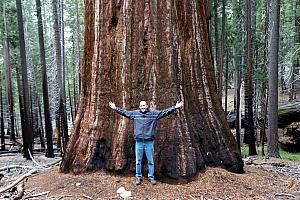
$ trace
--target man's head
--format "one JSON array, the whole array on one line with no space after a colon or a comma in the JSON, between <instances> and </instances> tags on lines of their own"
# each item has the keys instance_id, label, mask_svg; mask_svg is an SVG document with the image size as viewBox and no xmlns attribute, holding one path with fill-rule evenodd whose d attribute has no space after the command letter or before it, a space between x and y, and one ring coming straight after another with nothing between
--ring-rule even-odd
<instances>
[{"instance_id":1,"label":"man's head","mask_svg":"<svg viewBox=\"0 0 300 200\"><path fill-rule=\"evenodd\" d=\"M147 101L140 101L139 108L141 112L145 112L148 108L148 106L146 102Z\"/></svg>"}]
</instances>

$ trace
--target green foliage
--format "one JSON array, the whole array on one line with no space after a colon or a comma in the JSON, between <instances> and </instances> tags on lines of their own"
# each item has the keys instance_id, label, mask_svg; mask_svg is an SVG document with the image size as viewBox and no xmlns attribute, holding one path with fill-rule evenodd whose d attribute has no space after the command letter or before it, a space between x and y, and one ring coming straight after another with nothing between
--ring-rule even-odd
<instances>
[{"instance_id":1,"label":"green foliage","mask_svg":"<svg viewBox=\"0 0 300 200\"><path fill-rule=\"evenodd\" d=\"M281 149L279 150L280 156L283 159L293 160L296 161L300 161L300 153L292 153L285 151ZM245 157L249 155L249 147L246 145L242 146L241 149L242 157ZM258 154L261 155L261 147L256 147L257 151ZM265 148L265 153L267 150L267 146L263 147Z\"/></svg>"},{"instance_id":2,"label":"green foliage","mask_svg":"<svg viewBox=\"0 0 300 200\"><path fill-rule=\"evenodd\" d=\"M258 68L254 70L254 72L253 77L254 81L265 82L266 84L268 80L267 73L264 69L260 68Z\"/></svg>"},{"instance_id":3,"label":"green foliage","mask_svg":"<svg viewBox=\"0 0 300 200\"><path fill-rule=\"evenodd\" d=\"M18 28L17 15L15 1L8 1L6 5L7 27L8 25L8 36L10 47L13 50L17 48L19 48L19 37Z\"/></svg>"},{"instance_id":4,"label":"green foliage","mask_svg":"<svg viewBox=\"0 0 300 200\"><path fill-rule=\"evenodd\" d=\"M283 108L278 110L278 115L285 115L289 113L290 111L290 109L288 108Z\"/></svg>"},{"instance_id":5,"label":"green foliage","mask_svg":"<svg viewBox=\"0 0 300 200\"><path fill-rule=\"evenodd\" d=\"M248 145L243 145L241 148L242 157L247 157L249 154L249 149ZM256 150L259 155L259 151L260 153L261 151L257 149L257 148L256 146Z\"/></svg>"},{"instance_id":6,"label":"green foliage","mask_svg":"<svg viewBox=\"0 0 300 200\"><path fill-rule=\"evenodd\" d=\"M300 153L292 153L282 150L279 151L279 152L282 159L294 160L295 161L300 161Z\"/></svg>"}]
</instances>

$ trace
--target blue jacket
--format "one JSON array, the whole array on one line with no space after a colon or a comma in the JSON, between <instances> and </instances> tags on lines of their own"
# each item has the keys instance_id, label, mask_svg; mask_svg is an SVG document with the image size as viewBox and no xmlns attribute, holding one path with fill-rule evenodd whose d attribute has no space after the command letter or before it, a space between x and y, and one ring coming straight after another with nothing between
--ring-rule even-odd
<instances>
[{"instance_id":1,"label":"blue jacket","mask_svg":"<svg viewBox=\"0 0 300 200\"><path fill-rule=\"evenodd\" d=\"M128 111L124 109L120 108L116 108L116 112L132 120L134 120L134 136L135 140L153 140L155 139L155 135L157 123L157 119L158 120L169 115L176 110L175 106L172 106L168 108L163 110L157 110L149 109L144 112L142 112L139 110Z\"/></svg>"}]
</instances>

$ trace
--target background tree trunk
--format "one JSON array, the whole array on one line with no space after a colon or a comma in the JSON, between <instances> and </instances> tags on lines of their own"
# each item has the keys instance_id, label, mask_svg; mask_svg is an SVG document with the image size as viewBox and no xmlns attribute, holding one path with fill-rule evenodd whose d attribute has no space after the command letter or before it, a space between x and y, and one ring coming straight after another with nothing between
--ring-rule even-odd
<instances>
[{"instance_id":1,"label":"background tree trunk","mask_svg":"<svg viewBox=\"0 0 300 200\"><path fill-rule=\"evenodd\" d=\"M22 133L24 152L24 157L27 159L31 159L29 155L29 151L32 152L33 144L33 140L32 125L30 109L29 87L28 83L27 66L26 55L25 42L24 35L23 18L21 0L16 0L17 12L18 20L19 36L21 61L22 73L22 86L23 96L24 118L23 123L24 121L24 126L22 126Z\"/></svg>"},{"instance_id":2,"label":"background tree trunk","mask_svg":"<svg viewBox=\"0 0 300 200\"><path fill-rule=\"evenodd\" d=\"M64 151L69 140L68 129L66 102L65 77L66 79L65 72L65 46L64 25L64 1L62 0L60 0L60 21L61 47L61 57L62 77L60 78L62 78L61 96L62 100L61 100L63 104L62 109L62 122L63 144Z\"/></svg>"},{"instance_id":3,"label":"background tree trunk","mask_svg":"<svg viewBox=\"0 0 300 200\"><path fill-rule=\"evenodd\" d=\"M21 129L24 130L25 128L24 115L25 117L24 110L24 101L22 97L23 91L22 85L21 82L21 76L19 70L18 66L17 68L16 66L16 75L17 81L18 93L19 105L21 120Z\"/></svg>"},{"instance_id":4,"label":"background tree trunk","mask_svg":"<svg viewBox=\"0 0 300 200\"><path fill-rule=\"evenodd\" d=\"M292 58L292 63L290 76L289 81L289 101L292 101L297 98L293 98L296 94L295 84L294 81L295 75L299 74L299 68L297 72L297 66L296 68L297 62L297 60ZM292 12L291 16L292 26L292 31L291 35L290 44L293 50L293 52L296 51L296 45L295 47L296 41L296 37L297 33L296 28L296 19L297 13L296 14L297 4L296 0L292 0Z\"/></svg>"},{"instance_id":5,"label":"background tree trunk","mask_svg":"<svg viewBox=\"0 0 300 200\"><path fill-rule=\"evenodd\" d=\"M226 66L225 73L225 94L224 107L224 111L226 114L227 116L228 110L228 83L229 67L229 54L228 56L229 52L227 48L226 53L226 64L225 68Z\"/></svg>"},{"instance_id":6,"label":"background tree trunk","mask_svg":"<svg viewBox=\"0 0 300 200\"><path fill-rule=\"evenodd\" d=\"M279 157L278 136L278 59L279 37L279 28L280 0L272 0L272 7L270 29L270 39L269 52L270 52L268 69L269 79L269 92L268 113L268 155L272 157Z\"/></svg>"},{"instance_id":7,"label":"background tree trunk","mask_svg":"<svg viewBox=\"0 0 300 200\"><path fill-rule=\"evenodd\" d=\"M264 156L265 155L264 150L264 144L266 136L266 132L265 127L266 129L267 115L267 107L268 98L267 81L267 77L265 77L261 84L261 111L260 117L261 121L260 126L260 142L262 150L262 155ZM263 65L262 69L265 76L267 75L268 61L268 38L269 22L270 0L266 0L265 3L265 14L264 25L263 44Z\"/></svg>"},{"instance_id":8,"label":"background tree trunk","mask_svg":"<svg viewBox=\"0 0 300 200\"><path fill-rule=\"evenodd\" d=\"M233 11L234 33L237 36L233 38L233 42L234 46L233 51L235 70L235 107L236 119L235 123L236 131L236 139L238 146L239 150L241 147L241 108L241 95L240 97L241 89L241 80L242 58L242 33L241 26L242 28L241 20L242 16L241 3L240 1L234 0L233 3L233 7L234 7Z\"/></svg>"},{"instance_id":9,"label":"background tree trunk","mask_svg":"<svg viewBox=\"0 0 300 200\"><path fill-rule=\"evenodd\" d=\"M72 123L73 125L74 122L73 109L72 98L70 89L69 78L67 81L68 89L69 103L70 114Z\"/></svg>"},{"instance_id":10,"label":"background tree trunk","mask_svg":"<svg viewBox=\"0 0 300 200\"><path fill-rule=\"evenodd\" d=\"M225 40L225 23L226 19L225 10L225 0L222 0L222 21L221 38L221 50L219 56L220 57L215 59L219 59L218 66L218 91L218 96L220 100L220 104L222 105L222 90L223 82L222 84L223 76L223 72L224 58Z\"/></svg>"},{"instance_id":11,"label":"background tree trunk","mask_svg":"<svg viewBox=\"0 0 300 200\"><path fill-rule=\"evenodd\" d=\"M43 150L47 149L45 147L45 141L44 136L45 136L43 123L42 110L40 100L41 99L37 98L38 107L38 111L39 117L38 116L39 122L39 127L38 132L40 137L41 149Z\"/></svg>"},{"instance_id":12,"label":"background tree trunk","mask_svg":"<svg viewBox=\"0 0 300 200\"><path fill-rule=\"evenodd\" d=\"M11 141L15 141L14 118L14 105L13 96L12 77L12 71L10 61L10 56L8 38L7 22L6 15L6 5L5 0L3 0L2 3L3 13L2 11L3 17L3 23L4 27L3 34L3 56L4 64L6 68L6 77L7 89L8 109L8 116L9 114L8 121L8 127L10 134L10 139Z\"/></svg>"},{"instance_id":13,"label":"background tree trunk","mask_svg":"<svg viewBox=\"0 0 300 200\"><path fill-rule=\"evenodd\" d=\"M214 87L214 73L212 61L210 57L209 39L206 21L206 13L204 1L132 1L124 1L117 3L112 1L104 7L99 1L87 0L85 10L85 47L83 63L81 100L75 122L74 129L60 168L62 172L72 172L77 173L85 171L104 168L110 170L123 171L134 170L134 143L132 122L118 115L108 107L108 102L113 99L118 106L128 109L136 108L141 99L150 100L154 108L160 109L172 104L178 100L184 100L185 106L172 116L159 123L156 137L155 150L156 176L160 178L189 179L206 166L220 166L234 172L243 172L243 162L235 140L228 126Z\"/></svg>"},{"instance_id":14,"label":"background tree trunk","mask_svg":"<svg viewBox=\"0 0 300 200\"><path fill-rule=\"evenodd\" d=\"M3 107L2 92L2 74L0 70L0 126L1 142L1 150L5 150L5 135L4 126L3 111Z\"/></svg>"},{"instance_id":15,"label":"background tree trunk","mask_svg":"<svg viewBox=\"0 0 300 200\"><path fill-rule=\"evenodd\" d=\"M216 72L216 77L219 78L220 71L219 70L219 39L218 34L219 36L218 27L218 0L213 0L214 4L213 6L214 10L214 37L215 53L215 59L214 57L215 63L215 69L217 73ZM219 90L219 85L217 85L216 90L218 91L218 95L219 93L218 88ZM218 81L217 83L219 83Z\"/></svg>"},{"instance_id":16,"label":"background tree trunk","mask_svg":"<svg viewBox=\"0 0 300 200\"><path fill-rule=\"evenodd\" d=\"M56 114L56 122L58 134L58 137L62 137L61 140L62 144L61 148L63 153L65 150L66 144L68 140L68 135L66 125L67 127L66 120L65 121L66 117L65 103L65 98L63 82L63 68L62 63L63 65L62 58L62 52L60 36L59 22L58 11L57 7L58 3L57 0L52 0L52 9L54 21L54 25L53 25L55 33L54 32L55 40L55 51L56 55L57 75L57 79L59 91L59 107Z\"/></svg>"},{"instance_id":17,"label":"background tree trunk","mask_svg":"<svg viewBox=\"0 0 300 200\"><path fill-rule=\"evenodd\" d=\"M81 50L81 33L80 24L79 9L78 0L76 0L75 4L76 10L76 49L77 57L76 70L78 73L76 77L75 75L75 71L74 70L73 77L74 96L74 107L75 115L77 114L78 96L79 93L80 95L81 77L80 79L81 73L81 56L82 54L80 50ZM79 87L77 93L76 86L78 84L74 84L78 81L76 81L78 78ZM76 78L77 76L77 79Z\"/></svg>"},{"instance_id":18,"label":"background tree trunk","mask_svg":"<svg viewBox=\"0 0 300 200\"><path fill-rule=\"evenodd\" d=\"M54 157L52 135L52 129L50 111L49 106L48 85L46 62L45 50L44 43L44 38L43 27L41 11L41 4L40 0L36 0L36 5L38 24L39 43L40 51L40 59L42 75L42 79L43 97L44 112L45 118L45 128L46 138L47 144L46 157Z\"/></svg>"},{"instance_id":19,"label":"background tree trunk","mask_svg":"<svg viewBox=\"0 0 300 200\"><path fill-rule=\"evenodd\" d=\"M248 144L249 146L249 155L256 155L255 138L254 128L253 109L253 83L252 78L253 74L252 47L252 38L251 17L251 0L246 0L246 27L247 37L246 41L247 59L247 67L245 77L245 129L244 142Z\"/></svg>"},{"instance_id":20,"label":"background tree trunk","mask_svg":"<svg viewBox=\"0 0 300 200\"><path fill-rule=\"evenodd\" d=\"M39 137L39 131L38 133L39 125L39 116L38 99L37 88L36 84L35 71L35 66L30 66L30 68L28 68L32 71L28 73L31 74L31 81L29 93L30 97L31 107L31 116L32 128L33 138L35 138Z\"/></svg>"}]
</instances>

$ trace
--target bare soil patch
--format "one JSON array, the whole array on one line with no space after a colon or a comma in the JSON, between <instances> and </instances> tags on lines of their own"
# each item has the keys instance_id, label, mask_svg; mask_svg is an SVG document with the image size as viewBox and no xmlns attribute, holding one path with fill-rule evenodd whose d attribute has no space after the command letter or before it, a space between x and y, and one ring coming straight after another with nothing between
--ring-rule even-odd
<instances>
[{"instance_id":1,"label":"bare soil patch","mask_svg":"<svg viewBox=\"0 0 300 200\"><path fill-rule=\"evenodd\" d=\"M16 154L0 156L0 189L5 187L35 167L39 173L30 176L24 183L24 194L22 199L57 199L69 200L78 199L124 199L116 192L120 187L124 187L127 191L131 191L131 197L128 199L192 199L258 199L300 199L300 163L296 162L279 159L266 159L259 157L249 157L245 159L245 173L241 174L235 174L219 168L208 168L204 171L200 172L191 182L183 184L171 184L162 182L158 179L158 184L154 186L150 184L147 180L143 180L141 185L136 186L134 174L120 175L113 174L102 171L77 175L59 173L58 165L49 169L50 163L56 163L62 158L56 157L51 159L47 158L41 153L35 153L35 162L37 163L23 159L21 154ZM15 190L20 183L10 190L0 194L0 199L12 199L16 194ZM23 167L21 168L11 168L7 170L4 168L15 165ZM39 196L33 197L38 194Z\"/></svg>"},{"instance_id":2,"label":"bare soil patch","mask_svg":"<svg viewBox=\"0 0 300 200\"><path fill-rule=\"evenodd\" d=\"M58 172L58 167L31 177L28 180L25 184L25 192L37 193L49 191L48 195L36 199L116 199L122 199L117 193L118 188L123 187L132 193L131 199L300 199L300 186L297 180L279 173L255 166L245 166L245 174L235 174L219 168L209 168L199 174L194 181L184 184L176 185L160 182L154 186L150 184L147 180L144 180L141 185L137 186L134 184L135 179L133 175L123 176L106 173L102 171L100 172L88 173L80 175L64 174Z\"/></svg>"}]
</instances>

